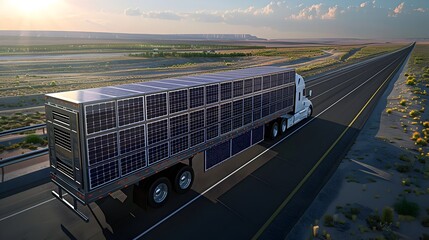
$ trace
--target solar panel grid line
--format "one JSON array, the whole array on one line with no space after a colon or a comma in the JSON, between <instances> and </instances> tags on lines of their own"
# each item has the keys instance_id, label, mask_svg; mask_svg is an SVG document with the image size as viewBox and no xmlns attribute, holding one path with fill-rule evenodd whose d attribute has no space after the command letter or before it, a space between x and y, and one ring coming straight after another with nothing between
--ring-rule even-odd
<instances>
[{"instance_id":1,"label":"solar panel grid line","mask_svg":"<svg viewBox=\"0 0 429 240\"><path fill-rule=\"evenodd\" d=\"M144 98L145 97L141 96L140 97L136 97L128 98L117 100L117 114L118 118L117 125L121 127L145 121L145 103Z\"/></svg>"},{"instance_id":2,"label":"solar panel grid line","mask_svg":"<svg viewBox=\"0 0 429 240\"><path fill-rule=\"evenodd\" d=\"M205 114L205 109L202 109L189 113L189 131L193 131L204 128L205 126L206 119Z\"/></svg>"},{"instance_id":3,"label":"solar panel grid line","mask_svg":"<svg viewBox=\"0 0 429 240\"><path fill-rule=\"evenodd\" d=\"M84 119L86 127L86 133L87 135L105 131L110 130L116 128L117 124L116 119L116 103L113 101L106 101L108 102L97 103L93 104L85 105L84 110L84 115L85 115Z\"/></svg>"},{"instance_id":4,"label":"solar panel grid line","mask_svg":"<svg viewBox=\"0 0 429 240\"><path fill-rule=\"evenodd\" d=\"M221 109L220 118L221 121L227 119L231 118L232 114L232 102L225 102L227 103L222 103L220 106Z\"/></svg>"},{"instance_id":5,"label":"solar panel grid line","mask_svg":"<svg viewBox=\"0 0 429 240\"><path fill-rule=\"evenodd\" d=\"M219 106L217 105L209 107L206 108L206 126L210 126L211 125L219 122Z\"/></svg>"},{"instance_id":6,"label":"solar panel grid line","mask_svg":"<svg viewBox=\"0 0 429 240\"><path fill-rule=\"evenodd\" d=\"M206 140L205 133L205 129L203 129L190 133L190 147L192 147L205 143L205 138Z\"/></svg>"},{"instance_id":7,"label":"solar panel grid line","mask_svg":"<svg viewBox=\"0 0 429 240\"><path fill-rule=\"evenodd\" d=\"M195 108L199 107L204 106L205 100L205 91L204 87L200 86L202 87L194 87L189 89L189 96L190 108Z\"/></svg>"},{"instance_id":8,"label":"solar panel grid line","mask_svg":"<svg viewBox=\"0 0 429 240\"><path fill-rule=\"evenodd\" d=\"M213 104L219 102L219 84L210 84L212 85L207 85L205 86L206 92L205 90L206 96L205 95L206 100L205 102L207 106L208 105Z\"/></svg>"},{"instance_id":9,"label":"solar panel grid line","mask_svg":"<svg viewBox=\"0 0 429 240\"><path fill-rule=\"evenodd\" d=\"M118 148L118 144L117 139L118 139L117 132L112 132L114 133L109 133L88 138L86 142L87 146L87 153L86 153L88 161L87 160L88 166L90 166L106 161L115 157L119 154Z\"/></svg>"},{"instance_id":10,"label":"solar panel grid line","mask_svg":"<svg viewBox=\"0 0 429 240\"><path fill-rule=\"evenodd\" d=\"M167 116L168 112L167 92L160 92L162 93L150 94L145 96L146 100L146 117L147 121L150 120L162 117Z\"/></svg>"},{"instance_id":11,"label":"solar panel grid line","mask_svg":"<svg viewBox=\"0 0 429 240\"><path fill-rule=\"evenodd\" d=\"M253 93L253 77L252 79L248 79L244 80L244 95Z\"/></svg>"},{"instance_id":12,"label":"solar panel grid line","mask_svg":"<svg viewBox=\"0 0 429 240\"><path fill-rule=\"evenodd\" d=\"M119 178L119 165L117 161L112 161L90 168L89 171L89 184L90 189L93 189L100 186L105 185Z\"/></svg>"},{"instance_id":13,"label":"solar panel grid line","mask_svg":"<svg viewBox=\"0 0 429 240\"><path fill-rule=\"evenodd\" d=\"M189 96L188 89L184 88L186 89L182 89L168 92L168 96L169 100L168 103L168 107L170 115L180 113L188 110L188 106Z\"/></svg>"},{"instance_id":14,"label":"solar panel grid line","mask_svg":"<svg viewBox=\"0 0 429 240\"><path fill-rule=\"evenodd\" d=\"M243 80L238 80L233 82L233 98L239 97L243 96L243 89L244 87Z\"/></svg>"},{"instance_id":15,"label":"solar panel grid line","mask_svg":"<svg viewBox=\"0 0 429 240\"><path fill-rule=\"evenodd\" d=\"M173 117L170 117L170 125L169 123L170 129L170 138L173 138L183 134L185 134L189 132L189 114L187 113Z\"/></svg>"},{"instance_id":16,"label":"solar panel grid line","mask_svg":"<svg viewBox=\"0 0 429 240\"><path fill-rule=\"evenodd\" d=\"M163 119L153 122L147 123L147 145L149 146L163 141L168 139L169 138L168 131L168 126L169 126L168 122L168 118L164 119Z\"/></svg>"},{"instance_id":17,"label":"solar panel grid line","mask_svg":"<svg viewBox=\"0 0 429 240\"><path fill-rule=\"evenodd\" d=\"M144 148L146 147L145 132L145 128L144 124L139 126L122 130L119 131L119 151L122 155L123 154L139 149Z\"/></svg>"},{"instance_id":18,"label":"solar panel grid line","mask_svg":"<svg viewBox=\"0 0 429 240\"><path fill-rule=\"evenodd\" d=\"M133 173L146 167L147 165L146 153L146 149L145 149L129 154L120 158L119 163L121 167L121 176L124 176Z\"/></svg>"}]
</instances>

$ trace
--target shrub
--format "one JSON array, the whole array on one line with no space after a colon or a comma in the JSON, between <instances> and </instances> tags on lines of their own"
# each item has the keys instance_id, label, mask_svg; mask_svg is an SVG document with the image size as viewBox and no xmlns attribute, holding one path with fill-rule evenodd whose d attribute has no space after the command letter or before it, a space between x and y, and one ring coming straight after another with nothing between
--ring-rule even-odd
<instances>
[{"instance_id":1,"label":"shrub","mask_svg":"<svg viewBox=\"0 0 429 240\"><path fill-rule=\"evenodd\" d=\"M418 140L416 139L420 138L420 133L416 131L412 134L412 135L411 139L414 140Z\"/></svg>"},{"instance_id":2,"label":"shrub","mask_svg":"<svg viewBox=\"0 0 429 240\"><path fill-rule=\"evenodd\" d=\"M400 100L399 104L403 106L406 106L407 101L405 99L401 99L403 100Z\"/></svg>"},{"instance_id":3,"label":"shrub","mask_svg":"<svg viewBox=\"0 0 429 240\"><path fill-rule=\"evenodd\" d=\"M420 115L420 112L416 110L412 110L409 112L409 116L412 117L416 117Z\"/></svg>"},{"instance_id":4,"label":"shrub","mask_svg":"<svg viewBox=\"0 0 429 240\"><path fill-rule=\"evenodd\" d=\"M325 215L324 218L324 226L329 227L333 227L334 225L334 219L332 215Z\"/></svg>"},{"instance_id":5,"label":"shrub","mask_svg":"<svg viewBox=\"0 0 429 240\"><path fill-rule=\"evenodd\" d=\"M416 85L416 82L412 80L407 80L406 83L406 85L412 86Z\"/></svg>"},{"instance_id":6,"label":"shrub","mask_svg":"<svg viewBox=\"0 0 429 240\"><path fill-rule=\"evenodd\" d=\"M422 138L418 138L415 143L417 145L423 146L427 146L427 141L426 140Z\"/></svg>"},{"instance_id":7,"label":"shrub","mask_svg":"<svg viewBox=\"0 0 429 240\"><path fill-rule=\"evenodd\" d=\"M425 128L429 128L429 121L425 121L424 123L423 121L423 125Z\"/></svg>"},{"instance_id":8,"label":"shrub","mask_svg":"<svg viewBox=\"0 0 429 240\"><path fill-rule=\"evenodd\" d=\"M386 113L389 114L393 113L392 112L392 109L388 108L387 110L386 108Z\"/></svg>"},{"instance_id":9,"label":"shrub","mask_svg":"<svg viewBox=\"0 0 429 240\"><path fill-rule=\"evenodd\" d=\"M406 215L416 217L418 216L419 212L420 209L418 204L414 202L410 202L403 198L403 199L395 203L394 208L397 213L401 215Z\"/></svg>"},{"instance_id":10,"label":"shrub","mask_svg":"<svg viewBox=\"0 0 429 240\"><path fill-rule=\"evenodd\" d=\"M394 214L394 210L393 209L389 207L384 207L386 208L383 208L381 220L384 223L393 223Z\"/></svg>"},{"instance_id":11,"label":"shrub","mask_svg":"<svg viewBox=\"0 0 429 240\"><path fill-rule=\"evenodd\" d=\"M26 143L37 144L41 144L43 143L43 139L38 135L34 134L29 134L31 135L26 136L25 141Z\"/></svg>"}]
</instances>

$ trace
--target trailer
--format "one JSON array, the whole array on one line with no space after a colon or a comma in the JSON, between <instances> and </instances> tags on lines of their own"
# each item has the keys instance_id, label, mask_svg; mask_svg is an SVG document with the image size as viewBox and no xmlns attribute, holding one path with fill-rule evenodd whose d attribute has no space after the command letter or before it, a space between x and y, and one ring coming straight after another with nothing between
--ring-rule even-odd
<instances>
[{"instance_id":1,"label":"trailer","mask_svg":"<svg viewBox=\"0 0 429 240\"><path fill-rule=\"evenodd\" d=\"M187 192L192 186L194 179L192 164L193 155L204 152L204 170L208 171L241 152L264 140L264 135L274 139L289 128L312 114L312 102L307 98L304 79L292 69L276 67L255 67L243 69L129 84L48 94L46 96L46 111L51 179L59 188L52 194L87 222L88 218L78 208L78 203L86 205L125 187L134 186L134 200L139 206L156 208L165 205L171 190L181 193ZM72 203L64 198L65 192L73 199Z\"/></svg>"}]
</instances>

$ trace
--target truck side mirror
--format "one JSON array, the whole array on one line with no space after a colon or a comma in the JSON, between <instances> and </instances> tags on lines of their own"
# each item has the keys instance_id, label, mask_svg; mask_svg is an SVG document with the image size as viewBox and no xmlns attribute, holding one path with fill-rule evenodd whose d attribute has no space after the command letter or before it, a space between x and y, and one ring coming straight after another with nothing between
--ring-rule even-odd
<instances>
[{"instance_id":1,"label":"truck side mirror","mask_svg":"<svg viewBox=\"0 0 429 240\"><path fill-rule=\"evenodd\" d=\"M311 97L312 95L312 90L309 90L308 95L308 97Z\"/></svg>"}]
</instances>

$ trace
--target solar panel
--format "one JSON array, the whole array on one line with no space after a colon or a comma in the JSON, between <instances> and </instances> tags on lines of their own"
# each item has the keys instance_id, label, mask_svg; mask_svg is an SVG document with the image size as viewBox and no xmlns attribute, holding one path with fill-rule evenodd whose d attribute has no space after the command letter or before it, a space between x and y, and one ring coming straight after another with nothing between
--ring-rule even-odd
<instances>
[{"instance_id":1,"label":"solar panel","mask_svg":"<svg viewBox=\"0 0 429 240\"><path fill-rule=\"evenodd\" d=\"M278 86L278 78L277 74L273 74L275 75L271 75L271 87L275 87Z\"/></svg>"},{"instance_id":2,"label":"solar panel","mask_svg":"<svg viewBox=\"0 0 429 240\"><path fill-rule=\"evenodd\" d=\"M218 123L218 106L214 106L206 109L206 126L208 126L212 124Z\"/></svg>"},{"instance_id":3,"label":"solar panel","mask_svg":"<svg viewBox=\"0 0 429 240\"><path fill-rule=\"evenodd\" d=\"M276 103L275 102L271 104L270 105L270 114L272 114L276 112L277 111L276 107Z\"/></svg>"},{"instance_id":4,"label":"solar panel","mask_svg":"<svg viewBox=\"0 0 429 240\"><path fill-rule=\"evenodd\" d=\"M254 87L253 91L256 92L261 90L262 88L262 81L261 77L257 77L259 78L254 78L254 84L253 89Z\"/></svg>"},{"instance_id":5,"label":"solar panel","mask_svg":"<svg viewBox=\"0 0 429 240\"><path fill-rule=\"evenodd\" d=\"M253 116L252 112L248 112L250 113L246 113L243 117L243 125L246 125L251 123L252 121L252 114Z\"/></svg>"},{"instance_id":6,"label":"solar panel","mask_svg":"<svg viewBox=\"0 0 429 240\"><path fill-rule=\"evenodd\" d=\"M276 111L278 111L282 109L282 101L280 101L276 103Z\"/></svg>"},{"instance_id":7,"label":"solar panel","mask_svg":"<svg viewBox=\"0 0 429 240\"><path fill-rule=\"evenodd\" d=\"M88 105L85 108L86 124L87 130L87 134L89 134L111 129L116 127L116 110L114 102L105 102L100 104Z\"/></svg>"},{"instance_id":8,"label":"solar panel","mask_svg":"<svg viewBox=\"0 0 429 240\"><path fill-rule=\"evenodd\" d=\"M213 125L215 126L207 127L207 131L206 136L207 140L213 139L214 138L218 136L219 134L219 132L218 125Z\"/></svg>"},{"instance_id":9,"label":"solar panel","mask_svg":"<svg viewBox=\"0 0 429 240\"><path fill-rule=\"evenodd\" d=\"M261 106L262 102L262 96L260 95L256 95L254 96L253 97L253 108L260 108L262 105Z\"/></svg>"},{"instance_id":10,"label":"solar panel","mask_svg":"<svg viewBox=\"0 0 429 240\"><path fill-rule=\"evenodd\" d=\"M184 90L180 90L171 92L169 92L169 106L170 114L171 114L183 111L188 109L188 92L185 88Z\"/></svg>"},{"instance_id":11,"label":"solar panel","mask_svg":"<svg viewBox=\"0 0 429 240\"><path fill-rule=\"evenodd\" d=\"M228 103L222 104L220 107L221 114L220 112L220 116L222 121L223 120L231 118L232 114L232 103L230 102Z\"/></svg>"},{"instance_id":12,"label":"solar panel","mask_svg":"<svg viewBox=\"0 0 429 240\"><path fill-rule=\"evenodd\" d=\"M253 92L253 79L246 79L248 80L244 80L244 94L249 94Z\"/></svg>"},{"instance_id":13,"label":"solar panel","mask_svg":"<svg viewBox=\"0 0 429 240\"><path fill-rule=\"evenodd\" d=\"M241 116L233 118L232 124L232 128L235 129L240 128L243 124L243 118L244 117Z\"/></svg>"},{"instance_id":14,"label":"solar panel","mask_svg":"<svg viewBox=\"0 0 429 240\"><path fill-rule=\"evenodd\" d=\"M218 102L219 98L219 89L218 84L214 84L216 85L212 85L206 86L206 104L210 104Z\"/></svg>"},{"instance_id":15,"label":"solar panel","mask_svg":"<svg viewBox=\"0 0 429 240\"><path fill-rule=\"evenodd\" d=\"M227 142L222 143L207 150L206 149L205 156L205 169L207 170L224 161L230 157L231 156L230 149L231 148L230 141L225 141Z\"/></svg>"},{"instance_id":16,"label":"solar panel","mask_svg":"<svg viewBox=\"0 0 429 240\"><path fill-rule=\"evenodd\" d=\"M111 134L107 134L95 137L90 138L87 140L88 144L88 159L89 165L92 165L112 158L118 155L117 138L117 133L109 133Z\"/></svg>"},{"instance_id":17,"label":"solar panel","mask_svg":"<svg viewBox=\"0 0 429 240\"><path fill-rule=\"evenodd\" d=\"M279 75L278 73L278 84L279 86L284 84L284 73L280 73Z\"/></svg>"},{"instance_id":18,"label":"solar panel","mask_svg":"<svg viewBox=\"0 0 429 240\"><path fill-rule=\"evenodd\" d=\"M89 169L90 186L90 190L95 188L111 181L119 177L119 169L118 162L116 161L112 161Z\"/></svg>"},{"instance_id":19,"label":"solar panel","mask_svg":"<svg viewBox=\"0 0 429 240\"><path fill-rule=\"evenodd\" d=\"M204 109L201 110L193 112L190 113L190 131L192 131L200 129L204 127Z\"/></svg>"},{"instance_id":20,"label":"solar panel","mask_svg":"<svg viewBox=\"0 0 429 240\"><path fill-rule=\"evenodd\" d=\"M168 142L149 148L148 151L148 159L149 165L150 165L164 159L168 157L169 152L168 151Z\"/></svg>"},{"instance_id":21,"label":"solar panel","mask_svg":"<svg viewBox=\"0 0 429 240\"><path fill-rule=\"evenodd\" d=\"M195 87L197 88L192 88L189 90L190 94L190 108L194 108L205 105L204 104L204 87Z\"/></svg>"},{"instance_id":22,"label":"solar panel","mask_svg":"<svg viewBox=\"0 0 429 240\"><path fill-rule=\"evenodd\" d=\"M170 118L170 137L175 137L188 132L188 114L184 114L179 116L173 117Z\"/></svg>"},{"instance_id":23,"label":"solar panel","mask_svg":"<svg viewBox=\"0 0 429 240\"><path fill-rule=\"evenodd\" d=\"M133 98L122 100L118 100L118 110L119 126L122 126L138 122L144 121L144 106L143 97L139 97L137 98Z\"/></svg>"},{"instance_id":24,"label":"solar panel","mask_svg":"<svg viewBox=\"0 0 429 240\"><path fill-rule=\"evenodd\" d=\"M119 131L120 152L122 154L136 150L145 147L145 130L144 126L139 126L137 127L131 128Z\"/></svg>"},{"instance_id":25,"label":"solar panel","mask_svg":"<svg viewBox=\"0 0 429 240\"><path fill-rule=\"evenodd\" d=\"M151 145L167 139L168 137L168 131L167 133L168 126L167 119L159 121L150 123L147 124L147 129L148 145Z\"/></svg>"},{"instance_id":26,"label":"solar panel","mask_svg":"<svg viewBox=\"0 0 429 240\"><path fill-rule=\"evenodd\" d=\"M262 106L268 106L270 102L270 92L267 92L263 94L262 97Z\"/></svg>"},{"instance_id":27,"label":"solar panel","mask_svg":"<svg viewBox=\"0 0 429 240\"><path fill-rule=\"evenodd\" d=\"M233 97L238 97L243 95L243 81L241 80L239 81L237 81L233 82Z\"/></svg>"},{"instance_id":28,"label":"solar panel","mask_svg":"<svg viewBox=\"0 0 429 240\"><path fill-rule=\"evenodd\" d=\"M243 109L245 113L248 112L252 111L253 107L252 105L253 101L252 97L247 97L249 98L245 98L244 101L244 105Z\"/></svg>"},{"instance_id":29,"label":"solar panel","mask_svg":"<svg viewBox=\"0 0 429 240\"><path fill-rule=\"evenodd\" d=\"M251 131L249 131L236 137L232 139L232 155L234 155L242 151L251 146Z\"/></svg>"},{"instance_id":30,"label":"solar panel","mask_svg":"<svg viewBox=\"0 0 429 240\"><path fill-rule=\"evenodd\" d=\"M159 93L161 94L157 94L146 96L147 110L146 108L147 114L147 119L151 119L167 115L167 94L165 93Z\"/></svg>"},{"instance_id":31,"label":"solar panel","mask_svg":"<svg viewBox=\"0 0 429 240\"><path fill-rule=\"evenodd\" d=\"M192 147L205 142L205 131L204 129L190 134L190 147Z\"/></svg>"},{"instance_id":32,"label":"solar panel","mask_svg":"<svg viewBox=\"0 0 429 240\"><path fill-rule=\"evenodd\" d=\"M277 89L276 92L276 98L277 96L276 101L281 101L283 99L282 90L283 89Z\"/></svg>"},{"instance_id":33,"label":"solar panel","mask_svg":"<svg viewBox=\"0 0 429 240\"><path fill-rule=\"evenodd\" d=\"M252 145L256 144L260 142L264 139L264 126L261 126L252 130Z\"/></svg>"},{"instance_id":34,"label":"solar panel","mask_svg":"<svg viewBox=\"0 0 429 240\"><path fill-rule=\"evenodd\" d=\"M264 76L263 79L263 87L264 91L265 89L269 89L271 84L270 83L270 76Z\"/></svg>"},{"instance_id":35,"label":"solar panel","mask_svg":"<svg viewBox=\"0 0 429 240\"><path fill-rule=\"evenodd\" d=\"M144 150L140 151L132 154L128 156L122 157L120 163L121 161L121 171L122 175L125 175L134 172L147 166L145 152Z\"/></svg>"},{"instance_id":36,"label":"solar panel","mask_svg":"<svg viewBox=\"0 0 429 240\"><path fill-rule=\"evenodd\" d=\"M232 129L232 120L226 120L227 121L223 121L221 124L220 129L221 134L224 134L230 132Z\"/></svg>"},{"instance_id":37,"label":"solar panel","mask_svg":"<svg viewBox=\"0 0 429 240\"><path fill-rule=\"evenodd\" d=\"M221 101L226 100L232 98L232 83L230 82L226 82L228 83L222 83L221 86Z\"/></svg>"},{"instance_id":38,"label":"solar panel","mask_svg":"<svg viewBox=\"0 0 429 240\"><path fill-rule=\"evenodd\" d=\"M269 106L264 106L262 109L262 117L268 116L270 113L270 106L268 105Z\"/></svg>"},{"instance_id":39,"label":"solar panel","mask_svg":"<svg viewBox=\"0 0 429 240\"><path fill-rule=\"evenodd\" d=\"M258 109L254 109L253 112L253 121L255 121L261 118L261 110L259 107Z\"/></svg>"},{"instance_id":40,"label":"solar panel","mask_svg":"<svg viewBox=\"0 0 429 240\"><path fill-rule=\"evenodd\" d=\"M270 92L270 103L272 103L276 101L277 99L277 91L275 90L271 91Z\"/></svg>"},{"instance_id":41,"label":"solar panel","mask_svg":"<svg viewBox=\"0 0 429 240\"><path fill-rule=\"evenodd\" d=\"M173 155L181 152L189 148L189 140L188 135L175 139L171 140L171 155Z\"/></svg>"},{"instance_id":42,"label":"solar panel","mask_svg":"<svg viewBox=\"0 0 429 240\"><path fill-rule=\"evenodd\" d=\"M234 117L239 116L243 114L243 99L239 99L241 100L237 100L233 102L233 115Z\"/></svg>"}]
</instances>

